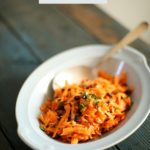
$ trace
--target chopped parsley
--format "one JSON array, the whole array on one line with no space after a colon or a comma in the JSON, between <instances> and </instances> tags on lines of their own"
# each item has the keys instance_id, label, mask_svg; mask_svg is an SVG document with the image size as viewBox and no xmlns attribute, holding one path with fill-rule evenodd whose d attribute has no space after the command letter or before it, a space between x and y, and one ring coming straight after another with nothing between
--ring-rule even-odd
<instances>
[{"instance_id":1,"label":"chopped parsley","mask_svg":"<svg viewBox=\"0 0 150 150\"><path fill-rule=\"evenodd\" d=\"M43 132L45 130L43 125L41 124L40 123L40 128Z\"/></svg>"},{"instance_id":2,"label":"chopped parsley","mask_svg":"<svg viewBox=\"0 0 150 150\"><path fill-rule=\"evenodd\" d=\"M93 98L91 99L98 100L96 99L101 99L101 96L97 96L96 94L89 94L88 97L88 99Z\"/></svg>"},{"instance_id":3,"label":"chopped parsley","mask_svg":"<svg viewBox=\"0 0 150 150\"><path fill-rule=\"evenodd\" d=\"M99 101L96 101L95 104L97 107L99 103Z\"/></svg>"},{"instance_id":4,"label":"chopped parsley","mask_svg":"<svg viewBox=\"0 0 150 150\"><path fill-rule=\"evenodd\" d=\"M85 94L84 92L82 98L85 99L89 98L88 97L88 95L85 91Z\"/></svg>"},{"instance_id":5,"label":"chopped parsley","mask_svg":"<svg viewBox=\"0 0 150 150\"><path fill-rule=\"evenodd\" d=\"M84 104L80 104L79 107L79 109L81 109L85 108L85 105Z\"/></svg>"},{"instance_id":6,"label":"chopped parsley","mask_svg":"<svg viewBox=\"0 0 150 150\"><path fill-rule=\"evenodd\" d=\"M91 98L96 99L97 99L97 96L94 94L90 94L91 96Z\"/></svg>"}]
</instances>

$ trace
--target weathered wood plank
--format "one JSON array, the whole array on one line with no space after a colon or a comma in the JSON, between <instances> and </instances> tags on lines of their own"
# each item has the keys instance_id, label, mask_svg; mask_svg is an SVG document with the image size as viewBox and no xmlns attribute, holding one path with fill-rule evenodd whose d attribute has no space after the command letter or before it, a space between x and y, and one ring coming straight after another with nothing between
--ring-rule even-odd
<instances>
[{"instance_id":1,"label":"weathered wood plank","mask_svg":"<svg viewBox=\"0 0 150 150\"><path fill-rule=\"evenodd\" d=\"M122 142L118 145L119 147L119 148L127 150L127 149L132 150L149 150L150 148L150 114L149 116L142 126L131 136L124 141Z\"/></svg>"},{"instance_id":2,"label":"weathered wood plank","mask_svg":"<svg viewBox=\"0 0 150 150\"><path fill-rule=\"evenodd\" d=\"M73 19L74 19L85 28L85 29L99 40L103 42L104 43L113 43L117 42L119 38L118 33L117 35L115 30L114 32L112 29L112 20L111 20L107 17L101 12L100 14L99 10L94 7L91 7L91 5L60 5L60 8L69 16L73 17Z\"/></svg>"},{"instance_id":3,"label":"weathered wood plank","mask_svg":"<svg viewBox=\"0 0 150 150\"><path fill-rule=\"evenodd\" d=\"M24 47L19 43L17 39L13 37L13 34L9 32L9 31L6 27L4 23L3 24L0 17L0 65L5 65L7 63L12 63L10 62L17 63L29 63L33 64L38 62L37 61L31 54L29 50L28 52L28 49Z\"/></svg>"},{"instance_id":4,"label":"weathered wood plank","mask_svg":"<svg viewBox=\"0 0 150 150\"><path fill-rule=\"evenodd\" d=\"M7 140L3 133L2 133L0 129L0 149L3 150L12 150L12 148L10 144Z\"/></svg>"},{"instance_id":5,"label":"weathered wood plank","mask_svg":"<svg viewBox=\"0 0 150 150\"><path fill-rule=\"evenodd\" d=\"M0 122L1 128L5 134L5 135L10 143L14 149L21 149L26 150L24 149L29 149L19 138L16 131L17 127L15 116L15 108L16 98L19 90L24 81L31 71L39 64L37 61L25 47L20 44L18 40L14 37L0 20ZM5 143L4 139L0 139L1 143L0 145ZM3 150L3 148L0 148L1 149ZM9 149L9 144L8 147Z\"/></svg>"},{"instance_id":6,"label":"weathered wood plank","mask_svg":"<svg viewBox=\"0 0 150 150\"><path fill-rule=\"evenodd\" d=\"M73 20L77 22L83 28L89 33L95 37L98 40L105 44L113 44L120 40L128 31L128 30L116 21L101 10L96 7L97 6L91 5L56 5L56 7L60 8L65 14ZM130 45L136 48L144 54L148 58L150 57L150 46L138 39ZM150 66L150 59L147 60Z\"/></svg>"},{"instance_id":7,"label":"weathered wood plank","mask_svg":"<svg viewBox=\"0 0 150 150\"><path fill-rule=\"evenodd\" d=\"M5 134L11 143L12 146L13 144L14 149L19 149L24 150L29 149L20 139L17 134L17 126L15 116L15 107L17 95L19 90L20 90L21 86L26 78L29 74L36 66L31 64L19 65L21 64L8 64L8 67L7 65L2 67L0 67L1 73L2 78L0 78L0 100L1 98L0 105L0 122Z\"/></svg>"},{"instance_id":8,"label":"weathered wood plank","mask_svg":"<svg viewBox=\"0 0 150 150\"><path fill-rule=\"evenodd\" d=\"M111 147L107 149L104 150L117 150L119 149L115 146Z\"/></svg>"},{"instance_id":9,"label":"weathered wood plank","mask_svg":"<svg viewBox=\"0 0 150 150\"><path fill-rule=\"evenodd\" d=\"M33 1L20 0L10 1L6 0L6 1L1 2L0 8L0 12L15 29L25 42L29 44L37 55L43 60L44 60L53 55L62 51L63 50L76 46L88 44L97 43L96 40L83 29L74 22L73 21L69 19L59 11L52 5L38 5L37 2Z\"/></svg>"}]
</instances>

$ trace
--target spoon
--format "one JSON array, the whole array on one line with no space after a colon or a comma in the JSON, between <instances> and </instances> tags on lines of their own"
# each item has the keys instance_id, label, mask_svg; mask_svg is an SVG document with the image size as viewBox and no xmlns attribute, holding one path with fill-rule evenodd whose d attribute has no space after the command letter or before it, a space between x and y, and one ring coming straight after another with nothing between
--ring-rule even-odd
<instances>
[{"instance_id":1,"label":"spoon","mask_svg":"<svg viewBox=\"0 0 150 150\"><path fill-rule=\"evenodd\" d=\"M101 57L99 61L95 66L91 68L92 67L82 65L78 66L76 66L66 69L59 73L53 78L52 85L53 90L54 90L59 87L63 87L64 86L66 81L70 84L75 83L79 83L84 79L92 79L96 78L97 75L96 70L100 69L101 66L105 67L109 67L107 66L112 63L109 61L113 54L120 51L124 46L129 44L139 37L142 33L148 29L148 23L146 22L141 22L136 28L131 31L122 39L111 49L103 56Z\"/></svg>"}]
</instances>

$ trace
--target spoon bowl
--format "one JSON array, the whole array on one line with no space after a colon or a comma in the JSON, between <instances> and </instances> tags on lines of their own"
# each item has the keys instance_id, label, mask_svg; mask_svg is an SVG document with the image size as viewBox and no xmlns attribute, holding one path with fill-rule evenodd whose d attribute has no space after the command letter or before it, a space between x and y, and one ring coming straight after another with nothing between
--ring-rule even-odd
<instances>
[{"instance_id":1,"label":"spoon bowl","mask_svg":"<svg viewBox=\"0 0 150 150\"><path fill-rule=\"evenodd\" d=\"M82 66L75 66L71 68L64 70L56 75L53 80L52 86L53 90L54 90L59 87L64 87L66 80L69 84L76 83L78 84L81 80L86 79L93 79L95 78L97 74L97 70L104 70L114 75L118 75L121 73L124 63L123 61L119 62L116 62L110 59L114 54L115 53L120 51L125 46L132 42L139 37L142 33L148 29L148 24L147 22L143 22L136 27L136 28L131 31L112 48L102 57L100 58L99 59L98 63L93 67L92 68L88 66L80 65ZM118 69L116 70L115 67L120 69ZM110 71L111 69L111 73ZM109 60L111 61L108 61Z\"/></svg>"},{"instance_id":2,"label":"spoon bowl","mask_svg":"<svg viewBox=\"0 0 150 150\"><path fill-rule=\"evenodd\" d=\"M65 70L59 73L56 76L53 80L53 89L57 89L59 87L64 87L65 83L66 80L68 84L74 84L74 83L78 84L84 79L93 79L97 78L97 74L99 70L102 70L107 72L115 76L119 75L124 69L125 62L121 60L112 58L106 62L100 65L99 67L93 68L89 66L84 65L80 65L65 69ZM98 61L99 58L93 58Z\"/></svg>"}]
</instances>

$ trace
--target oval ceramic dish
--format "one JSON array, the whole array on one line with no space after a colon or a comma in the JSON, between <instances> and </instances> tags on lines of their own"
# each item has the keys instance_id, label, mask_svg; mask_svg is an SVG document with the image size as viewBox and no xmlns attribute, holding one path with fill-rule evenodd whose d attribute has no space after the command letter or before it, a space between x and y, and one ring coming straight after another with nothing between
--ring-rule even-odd
<instances>
[{"instance_id":1,"label":"oval ceramic dish","mask_svg":"<svg viewBox=\"0 0 150 150\"><path fill-rule=\"evenodd\" d=\"M125 47L122 52L114 55L112 59L117 60L124 62L124 69L127 73L128 79L128 84L134 88L134 90L132 94L133 104L130 111L128 113L126 119L122 122L115 128L111 131L96 140L83 143L75 144L68 144L57 141L53 139L44 133L39 127L38 116L40 112L39 108L42 103L47 95L50 91L49 88L51 81L55 74L66 68L81 64L92 66L98 61L98 57L102 56L108 49L109 51L110 46L100 45L89 45L71 49L61 53L49 59L37 68L28 78L23 85L20 91L17 99L16 108L16 117L18 125L18 133L20 138L28 145L33 149L48 150L86 150L105 149L114 145L120 142L129 136L139 128L149 114L150 106L149 99L150 95L149 91L150 87L150 71L147 64L146 59L143 54L134 49L130 47Z\"/></svg>"}]
</instances>

